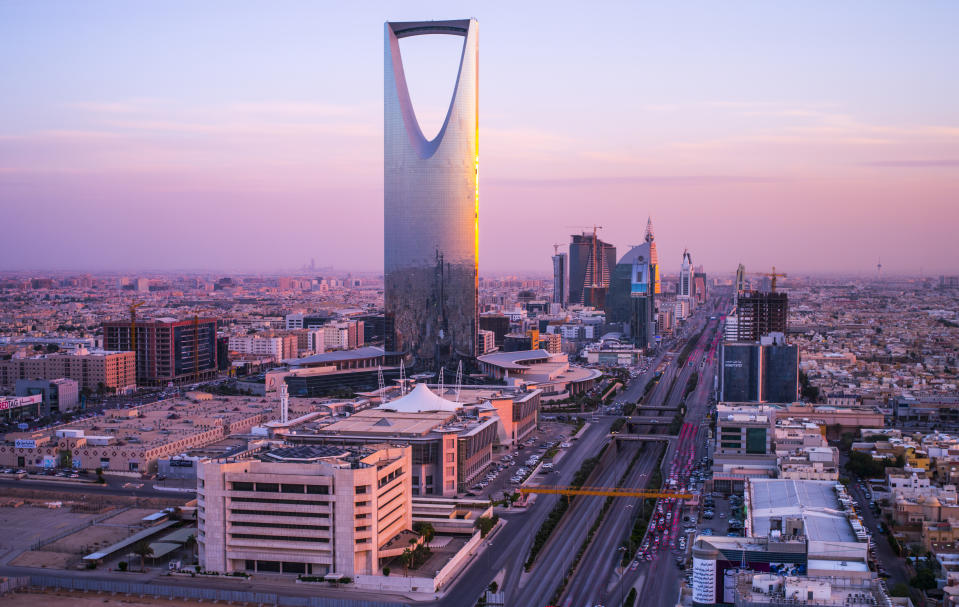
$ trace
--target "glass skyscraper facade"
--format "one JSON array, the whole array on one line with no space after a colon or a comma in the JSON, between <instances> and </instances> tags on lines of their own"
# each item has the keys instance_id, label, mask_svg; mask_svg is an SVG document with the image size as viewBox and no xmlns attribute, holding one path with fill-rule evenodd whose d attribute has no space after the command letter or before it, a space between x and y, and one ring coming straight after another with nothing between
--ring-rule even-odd
<instances>
[{"instance_id":1,"label":"glass skyscraper facade","mask_svg":"<svg viewBox=\"0 0 959 607\"><path fill-rule=\"evenodd\" d=\"M456 358L471 358L477 355L478 231L478 23L474 20L391 22L385 23L384 186L384 256L386 322L394 328L387 343L388 349L406 354L414 365L433 367ZM434 140L425 139L415 115L406 81L399 44L403 37L438 34L461 36L464 40L456 82L444 123Z\"/></svg>"}]
</instances>

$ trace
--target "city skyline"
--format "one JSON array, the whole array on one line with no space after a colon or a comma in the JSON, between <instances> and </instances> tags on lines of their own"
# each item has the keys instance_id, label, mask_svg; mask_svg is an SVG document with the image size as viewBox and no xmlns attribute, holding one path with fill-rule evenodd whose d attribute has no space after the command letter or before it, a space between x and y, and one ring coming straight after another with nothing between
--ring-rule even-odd
<instances>
[{"instance_id":1,"label":"city skyline","mask_svg":"<svg viewBox=\"0 0 959 607\"><path fill-rule=\"evenodd\" d=\"M483 142L479 257L481 274L531 272L549 275L552 244L567 241L577 225L605 225L599 236L622 251L641 242L646 216L655 218L663 273L677 272L685 247L714 275L773 264L792 273L873 273L880 255L885 276L949 273L959 247L948 231L957 217L959 138L955 82L947 78L959 53L948 31L959 9L944 2L915 9L887 4L868 12L845 6L791 11L754 4L727 10L611 5L602 12L570 6L485 7L472 13L484 23L484 66L479 135ZM283 13L213 3L188 7L50 3L4 5L0 49L19 60L0 69L16 86L0 103L0 203L7 215L1 270L40 269L88 271L184 268L261 271L289 268L315 256L320 266L376 272L382 261L381 62L377 40L383 20L456 17L457 7L420 2L398 10L384 3L348 11L291 2ZM444 67L434 79L428 63L418 77L443 98L454 75ZM411 79L431 47L410 46ZM574 23L578 33L572 40L552 35ZM425 124L436 108L413 102ZM357 225L364 237L328 227ZM37 247L38 221L47 246ZM881 255L893 242L898 254Z\"/></svg>"}]
</instances>

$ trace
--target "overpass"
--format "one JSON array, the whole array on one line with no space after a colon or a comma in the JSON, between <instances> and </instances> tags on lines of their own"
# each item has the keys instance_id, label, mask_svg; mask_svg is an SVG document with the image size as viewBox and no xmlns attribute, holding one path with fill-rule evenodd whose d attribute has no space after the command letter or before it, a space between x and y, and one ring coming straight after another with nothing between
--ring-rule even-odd
<instances>
[{"instance_id":1,"label":"overpass","mask_svg":"<svg viewBox=\"0 0 959 607\"><path fill-rule=\"evenodd\" d=\"M626 441L638 441L647 442L660 441L670 443L674 443L678 437L674 435L670 435L664 434L660 435L656 434L641 434L631 433L629 434L620 434L610 435L611 439Z\"/></svg>"}]
</instances>

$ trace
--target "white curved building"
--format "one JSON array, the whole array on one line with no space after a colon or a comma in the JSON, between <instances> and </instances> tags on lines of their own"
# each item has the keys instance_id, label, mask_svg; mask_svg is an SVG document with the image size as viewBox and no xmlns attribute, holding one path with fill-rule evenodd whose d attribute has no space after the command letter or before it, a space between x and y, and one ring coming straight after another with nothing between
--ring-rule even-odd
<instances>
[{"instance_id":1,"label":"white curved building","mask_svg":"<svg viewBox=\"0 0 959 607\"><path fill-rule=\"evenodd\" d=\"M384 184L384 256L385 302L388 323L392 323L393 340L387 344L389 350L404 352L417 362L432 366L460 356L470 358L476 356L478 268L478 83L478 23L473 20L394 22L385 23ZM456 83L445 120L436 138L427 141L417 121L407 85L398 40L409 36L437 34L462 36L464 40Z\"/></svg>"}]
</instances>

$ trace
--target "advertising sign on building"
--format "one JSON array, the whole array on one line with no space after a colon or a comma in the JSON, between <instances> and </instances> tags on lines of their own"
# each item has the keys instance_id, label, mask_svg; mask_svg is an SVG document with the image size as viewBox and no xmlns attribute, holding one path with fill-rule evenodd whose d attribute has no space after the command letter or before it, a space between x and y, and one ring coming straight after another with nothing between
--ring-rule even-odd
<instances>
[{"instance_id":1,"label":"advertising sign on building","mask_svg":"<svg viewBox=\"0 0 959 607\"><path fill-rule=\"evenodd\" d=\"M42 467L45 468L54 468L56 465L56 458L53 456L43 456Z\"/></svg>"},{"instance_id":2,"label":"advertising sign on building","mask_svg":"<svg viewBox=\"0 0 959 607\"><path fill-rule=\"evenodd\" d=\"M37 394L35 395L16 397L0 397L0 411L23 407L42 403L42 394Z\"/></svg>"},{"instance_id":3,"label":"advertising sign on building","mask_svg":"<svg viewBox=\"0 0 959 607\"><path fill-rule=\"evenodd\" d=\"M36 447L36 441L32 439L16 439L15 442L15 448L25 448L32 449Z\"/></svg>"},{"instance_id":4,"label":"advertising sign on building","mask_svg":"<svg viewBox=\"0 0 959 607\"><path fill-rule=\"evenodd\" d=\"M702 559L694 557L692 577L693 581L692 596L693 603L706 604L710 605L716 603L716 561L709 559Z\"/></svg>"}]
</instances>

